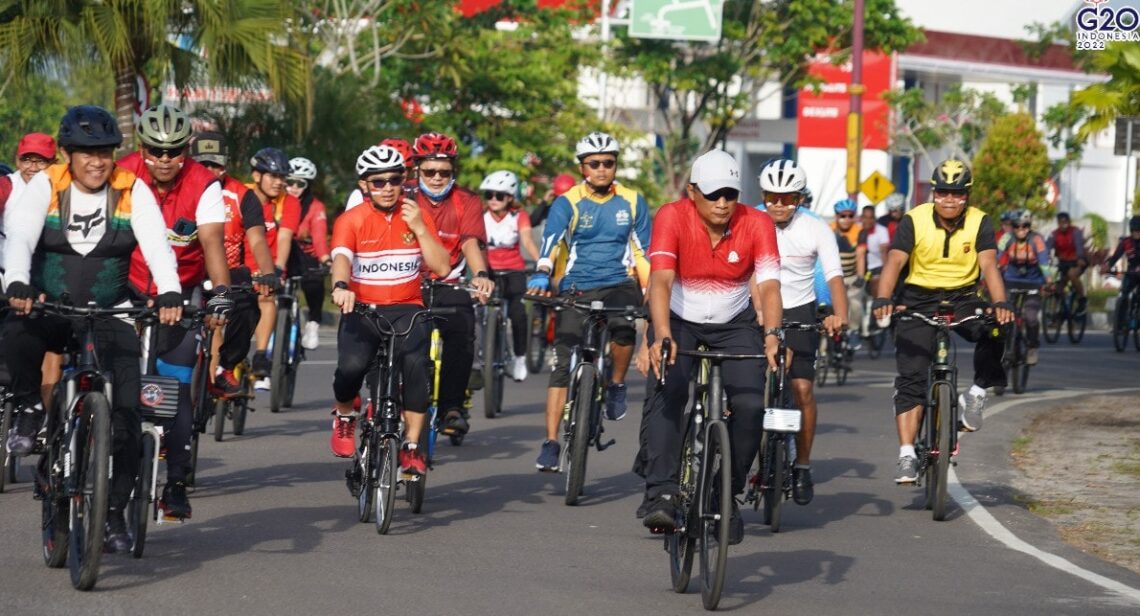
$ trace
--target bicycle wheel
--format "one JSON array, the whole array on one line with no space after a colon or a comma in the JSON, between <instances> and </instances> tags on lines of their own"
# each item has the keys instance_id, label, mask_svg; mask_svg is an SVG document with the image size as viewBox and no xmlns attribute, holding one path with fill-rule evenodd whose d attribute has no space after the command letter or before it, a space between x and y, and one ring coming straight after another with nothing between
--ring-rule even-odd
<instances>
[{"instance_id":1,"label":"bicycle wheel","mask_svg":"<svg viewBox=\"0 0 1140 616\"><path fill-rule=\"evenodd\" d=\"M1044 298L1041 318L1042 322L1042 328L1045 340L1051 344L1055 343L1059 340L1061 326L1063 321L1061 313L1062 309L1057 293L1053 293Z\"/></svg>"},{"instance_id":2,"label":"bicycle wheel","mask_svg":"<svg viewBox=\"0 0 1140 616\"><path fill-rule=\"evenodd\" d=\"M786 468L787 464L787 450L786 443L787 435L769 432L764 434L765 444L763 450L766 469L764 474L768 481L763 491L764 504L763 521L770 526L773 533L779 532L781 523L782 504L784 500L784 485L787 480Z\"/></svg>"},{"instance_id":3,"label":"bicycle wheel","mask_svg":"<svg viewBox=\"0 0 1140 616\"><path fill-rule=\"evenodd\" d=\"M152 498L152 489L154 481L154 463L156 452L156 445L154 436L151 432L143 431L142 436L140 462L139 471L131 497L127 512L128 517L127 522L132 534L132 553L135 558L141 558L144 551L148 524L153 514Z\"/></svg>"},{"instance_id":4,"label":"bicycle wheel","mask_svg":"<svg viewBox=\"0 0 1140 616\"><path fill-rule=\"evenodd\" d=\"M4 491L6 484L10 482L14 482L14 465L11 463L16 459L9 455L7 444L7 437L11 427L14 410L14 406L10 400L3 404L2 410L0 410L0 494Z\"/></svg>"},{"instance_id":5,"label":"bicycle wheel","mask_svg":"<svg viewBox=\"0 0 1140 616\"><path fill-rule=\"evenodd\" d=\"M936 447L935 459L928 465L928 492L930 496L930 507L934 521L943 521L946 515L947 482L951 453L951 442L953 426L952 394L950 385L946 383L936 383L933 397L934 403L930 418L932 431L930 443Z\"/></svg>"},{"instance_id":6,"label":"bicycle wheel","mask_svg":"<svg viewBox=\"0 0 1140 616\"><path fill-rule=\"evenodd\" d=\"M503 332L499 331L499 314L502 307L495 305L487 305L486 310L486 324L483 337L484 346L483 350L484 412L486 418L492 419L498 414L502 399L502 391L503 385L501 365L503 359L498 352L499 338Z\"/></svg>"},{"instance_id":7,"label":"bicycle wheel","mask_svg":"<svg viewBox=\"0 0 1140 616\"><path fill-rule=\"evenodd\" d=\"M1011 365L1010 384L1015 394L1019 394L1024 393L1026 387L1029 369L1027 362L1027 340L1021 335L1019 330L1015 337L1014 346L1014 356Z\"/></svg>"},{"instance_id":8,"label":"bicycle wheel","mask_svg":"<svg viewBox=\"0 0 1140 616\"><path fill-rule=\"evenodd\" d=\"M703 606L709 610L714 610L719 602L724 583L727 559L730 519L732 508L731 479L731 454L727 426L721 421L715 421L707 425L698 491L698 515L701 589Z\"/></svg>"},{"instance_id":9,"label":"bicycle wheel","mask_svg":"<svg viewBox=\"0 0 1140 616\"><path fill-rule=\"evenodd\" d=\"M398 485L398 454L399 444L398 439L390 438L383 438L379 444L378 449L375 490L376 526L378 534L386 534L390 526L395 503L395 496Z\"/></svg>"},{"instance_id":10,"label":"bicycle wheel","mask_svg":"<svg viewBox=\"0 0 1140 616\"><path fill-rule=\"evenodd\" d=\"M79 492L70 498L69 545L68 562L73 586L80 590L90 590L96 582L103 549L110 485L111 440L110 405L102 392L91 392L84 395L80 403L82 412L72 433L72 477L80 488Z\"/></svg>"},{"instance_id":11,"label":"bicycle wheel","mask_svg":"<svg viewBox=\"0 0 1140 616\"><path fill-rule=\"evenodd\" d=\"M1068 320L1067 329L1068 338L1072 344L1077 344L1081 342L1085 333L1087 326L1087 321L1088 317L1086 312L1079 315L1074 315Z\"/></svg>"},{"instance_id":12,"label":"bicycle wheel","mask_svg":"<svg viewBox=\"0 0 1140 616\"><path fill-rule=\"evenodd\" d=\"M376 443L370 431L367 436L362 439L364 444L362 448L358 450L354 459L354 467L348 471L350 475L350 480L355 480L355 490L354 494L357 498L358 510L358 520L363 523L369 522L372 514L375 494L374 489L378 482L377 472L378 468Z\"/></svg>"},{"instance_id":13,"label":"bicycle wheel","mask_svg":"<svg viewBox=\"0 0 1140 616\"><path fill-rule=\"evenodd\" d=\"M545 361L547 345L545 326L546 319L544 310L535 307L530 322L530 334L528 338L527 355L527 363L528 371L533 375L541 372Z\"/></svg>"},{"instance_id":14,"label":"bicycle wheel","mask_svg":"<svg viewBox=\"0 0 1140 616\"><path fill-rule=\"evenodd\" d=\"M826 385L829 367L831 363L831 352L832 344L829 339L826 344L826 352L816 358L816 385L822 387Z\"/></svg>"},{"instance_id":15,"label":"bicycle wheel","mask_svg":"<svg viewBox=\"0 0 1140 616\"><path fill-rule=\"evenodd\" d=\"M871 359L877 359L881 354L886 338L886 330L882 329L878 329L873 333L868 336L868 354Z\"/></svg>"},{"instance_id":16,"label":"bicycle wheel","mask_svg":"<svg viewBox=\"0 0 1140 616\"><path fill-rule=\"evenodd\" d=\"M270 377L271 382L270 401L270 411L277 414L283 406L285 395L285 384L286 356L289 344L288 340L291 315L288 308L282 307L277 310L277 317L272 342L273 347Z\"/></svg>"},{"instance_id":17,"label":"bicycle wheel","mask_svg":"<svg viewBox=\"0 0 1140 616\"><path fill-rule=\"evenodd\" d=\"M679 481L678 509L683 517L684 529L679 528L665 536L666 549L670 557L670 572L673 591L677 593L685 593L690 581L697 535L695 496L697 492L697 479L701 462L696 446L697 430L695 421L690 419L682 450Z\"/></svg>"},{"instance_id":18,"label":"bicycle wheel","mask_svg":"<svg viewBox=\"0 0 1140 616\"><path fill-rule=\"evenodd\" d=\"M284 398L283 402L283 406L287 408L292 408L295 394L297 379L297 374L299 366L299 355L297 360L286 369Z\"/></svg>"},{"instance_id":19,"label":"bicycle wheel","mask_svg":"<svg viewBox=\"0 0 1140 616\"><path fill-rule=\"evenodd\" d=\"M196 483L196 470L198 462L200 437L198 431L192 431L191 433L190 452L191 450L189 469L185 479L185 483L188 488L194 488Z\"/></svg>"},{"instance_id":20,"label":"bicycle wheel","mask_svg":"<svg viewBox=\"0 0 1140 616\"><path fill-rule=\"evenodd\" d=\"M249 398L242 398L233 401L231 405L232 413L233 436L239 436L243 435L248 412Z\"/></svg>"},{"instance_id":21,"label":"bicycle wheel","mask_svg":"<svg viewBox=\"0 0 1140 616\"><path fill-rule=\"evenodd\" d=\"M846 382L850 371L850 366L848 362L846 347L840 353L838 364L835 368L836 385L843 386Z\"/></svg>"},{"instance_id":22,"label":"bicycle wheel","mask_svg":"<svg viewBox=\"0 0 1140 616\"><path fill-rule=\"evenodd\" d=\"M576 505L581 494L585 478L590 429L591 410L595 400L595 375L592 366L584 366L580 373L571 408L570 426L565 430L568 437L565 447L568 452L566 474L566 486L565 505Z\"/></svg>"},{"instance_id":23,"label":"bicycle wheel","mask_svg":"<svg viewBox=\"0 0 1140 616\"><path fill-rule=\"evenodd\" d=\"M68 512L69 504L62 487L62 477L56 469L59 458L60 443L56 442L49 445L49 451L44 453L39 463L35 480L44 482L42 487L44 494L41 509L41 525L42 555L46 566L53 568L62 568L67 561L69 525Z\"/></svg>"}]
</instances>

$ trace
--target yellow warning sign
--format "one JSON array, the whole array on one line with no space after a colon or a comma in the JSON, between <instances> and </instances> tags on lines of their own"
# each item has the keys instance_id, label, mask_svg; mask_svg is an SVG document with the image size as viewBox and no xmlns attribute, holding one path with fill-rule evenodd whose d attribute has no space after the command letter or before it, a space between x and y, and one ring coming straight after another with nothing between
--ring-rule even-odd
<instances>
[{"instance_id":1,"label":"yellow warning sign","mask_svg":"<svg viewBox=\"0 0 1140 616\"><path fill-rule=\"evenodd\" d=\"M873 204L877 204L895 191L895 186L890 180L878 171L875 171L864 180L860 187L862 192Z\"/></svg>"}]
</instances>

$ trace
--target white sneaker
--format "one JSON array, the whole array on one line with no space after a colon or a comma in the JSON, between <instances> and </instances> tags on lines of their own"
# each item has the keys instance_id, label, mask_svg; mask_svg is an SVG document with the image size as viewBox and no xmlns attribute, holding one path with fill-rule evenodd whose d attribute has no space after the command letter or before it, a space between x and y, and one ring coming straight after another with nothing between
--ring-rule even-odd
<instances>
[{"instance_id":1,"label":"white sneaker","mask_svg":"<svg viewBox=\"0 0 1140 616\"><path fill-rule=\"evenodd\" d=\"M271 391L271 381L270 377L266 377L255 381L254 386L255 391Z\"/></svg>"},{"instance_id":2,"label":"white sneaker","mask_svg":"<svg viewBox=\"0 0 1140 616\"><path fill-rule=\"evenodd\" d=\"M314 350L318 348L319 344L319 324L314 321L308 321L303 327L303 331L301 343L303 348L307 350Z\"/></svg>"},{"instance_id":3,"label":"white sneaker","mask_svg":"<svg viewBox=\"0 0 1140 616\"><path fill-rule=\"evenodd\" d=\"M514 356L511 368L511 374L514 381L520 382L526 379L528 375L528 372L526 364L526 358L523 356Z\"/></svg>"}]
</instances>

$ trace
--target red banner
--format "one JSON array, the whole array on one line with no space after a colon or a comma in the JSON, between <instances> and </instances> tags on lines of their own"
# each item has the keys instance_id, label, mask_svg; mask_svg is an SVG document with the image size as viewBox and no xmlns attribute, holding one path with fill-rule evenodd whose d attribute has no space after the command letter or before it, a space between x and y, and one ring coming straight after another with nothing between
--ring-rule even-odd
<instances>
[{"instance_id":1,"label":"red banner","mask_svg":"<svg viewBox=\"0 0 1140 616\"><path fill-rule=\"evenodd\" d=\"M808 73L823 80L818 94L808 85L799 92L797 107L797 147L846 148L846 117L850 109L850 90L852 67L850 60L838 65L832 64L830 54L822 51L809 60ZM865 89L862 98L863 127L862 132L862 148L885 150L889 144L889 108L881 95L891 87L892 65L891 56L875 51L865 51L863 55L863 80Z\"/></svg>"}]
</instances>

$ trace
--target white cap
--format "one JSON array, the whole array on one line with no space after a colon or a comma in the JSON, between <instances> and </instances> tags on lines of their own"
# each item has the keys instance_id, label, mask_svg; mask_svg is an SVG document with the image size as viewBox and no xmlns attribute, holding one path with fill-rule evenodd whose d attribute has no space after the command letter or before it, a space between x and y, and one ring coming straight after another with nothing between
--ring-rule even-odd
<instances>
[{"instance_id":1,"label":"white cap","mask_svg":"<svg viewBox=\"0 0 1140 616\"><path fill-rule=\"evenodd\" d=\"M723 188L741 190L741 177L739 165L731 155L722 150L716 149L707 152L696 159L691 167L690 182L696 184L699 190L705 194L711 194Z\"/></svg>"}]
</instances>

